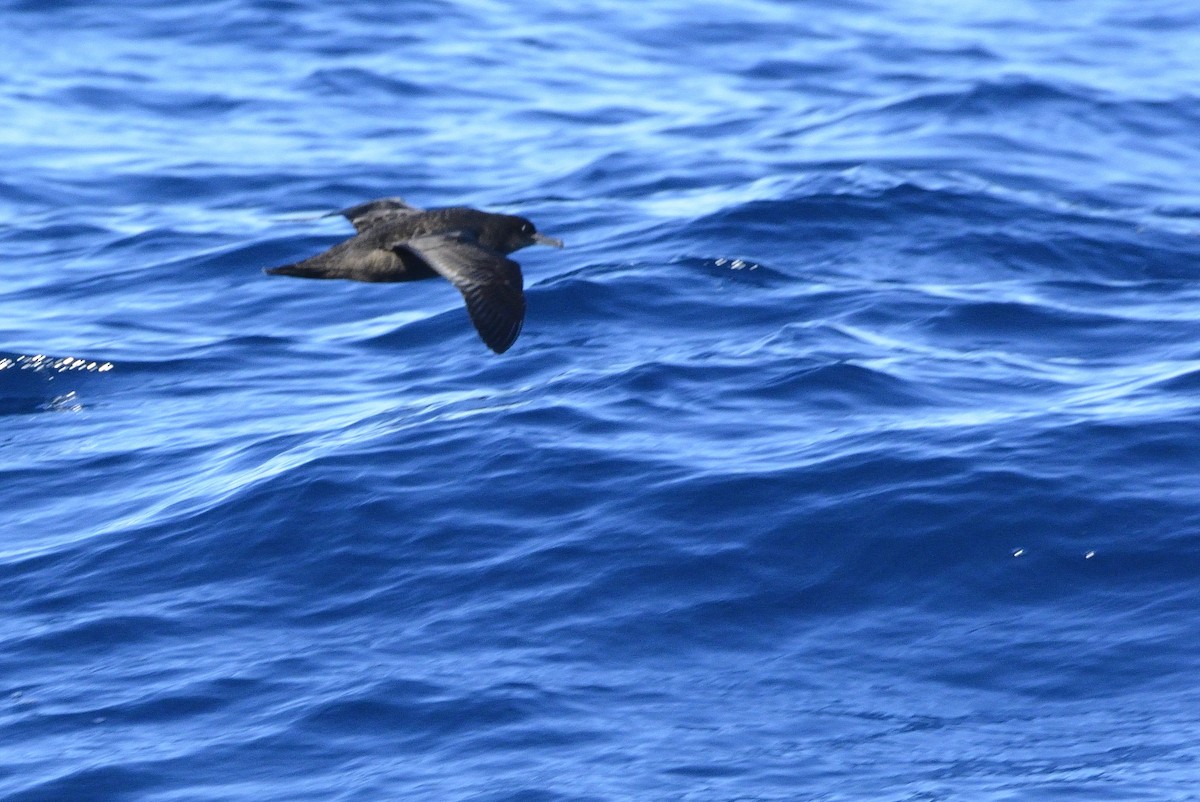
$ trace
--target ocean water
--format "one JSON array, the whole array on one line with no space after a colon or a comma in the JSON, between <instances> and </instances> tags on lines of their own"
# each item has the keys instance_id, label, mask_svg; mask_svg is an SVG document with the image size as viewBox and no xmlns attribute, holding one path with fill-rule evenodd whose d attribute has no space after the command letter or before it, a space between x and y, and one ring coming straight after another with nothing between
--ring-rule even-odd
<instances>
[{"instance_id":1,"label":"ocean water","mask_svg":"<svg viewBox=\"0 0 1200 802\"><path fill-rule=\"evenodd\" d=\"M173 4L9 0L0 13L0 800L250 800L823 800L1200 800L1200 761L1200 19L1193 4L1168 0L681 3L232 0ZM520 251L529 309L521 339L501 357L481 345L448 282L378 285L269 278L261 269L312 255L349 235L347 221L312 215L391 194L425 207L463 204L526 215L568 247Z\"/></svg>"}]
</instances>

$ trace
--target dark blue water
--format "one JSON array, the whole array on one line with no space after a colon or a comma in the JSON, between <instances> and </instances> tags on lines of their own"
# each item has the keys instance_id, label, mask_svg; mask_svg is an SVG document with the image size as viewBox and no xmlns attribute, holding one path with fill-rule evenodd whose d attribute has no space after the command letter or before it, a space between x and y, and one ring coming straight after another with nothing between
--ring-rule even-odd
<instances>
[{"instance_id":1,"label":"dark blue water","mask_svg":"<svg viewBox=\"0 0 1200 802\"><path fill-rule=\"evenodd\" d=\"M174 3L7 1L0 22L0 800L193 800L1198 800L1200 768L1200 21L1193 4L1168 1L598 3L234 1ZM351 232L345 220L303 217L389 194L423 206L466 204L524 214L569 247L521 251L529 311L521 339L502 357L480 344L448 282L381 285L268 278L260 269L313 255Z\"/></svg>"}]
</instances>

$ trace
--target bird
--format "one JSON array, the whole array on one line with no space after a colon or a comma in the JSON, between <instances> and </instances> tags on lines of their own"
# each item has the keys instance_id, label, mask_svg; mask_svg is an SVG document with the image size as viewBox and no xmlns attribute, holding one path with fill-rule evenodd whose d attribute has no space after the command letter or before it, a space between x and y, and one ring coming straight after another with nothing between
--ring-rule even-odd
<instances>
[{"instance_id":1,"label":"bird","mask_svg":"<svg viewBox=\"0 0 1200 802\"><path fill-rule=\"evenodd\" d=\"M442 277L450 281L463 295L469 316L482 341L497 355L506 352L516 340L524 323L525 307L521 267L507 255L535 243L562 249L562 240L539 233L532 222L519 216L487 212L465 206L419 209L396 197L377 199L321 216L345 216L358 233L321 253L295 263L264 269L266 274L318 279L347 279L365 282L400 282Z\"/></svg>"}]
</instances>

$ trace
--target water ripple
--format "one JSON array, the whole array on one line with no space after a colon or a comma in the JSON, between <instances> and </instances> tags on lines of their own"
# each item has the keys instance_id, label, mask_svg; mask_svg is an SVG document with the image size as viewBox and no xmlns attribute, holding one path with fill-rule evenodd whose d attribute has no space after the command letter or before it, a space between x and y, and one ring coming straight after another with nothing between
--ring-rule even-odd
<instances>
[{"instance_id":1,"label":"water ripple","mask_svg":"<svg viewBox=\"0 0 1200 802\"><path fill-rule=\"evenodd\" d=\"M0 138L9 168L0 182L0 419L0 534L0 799L545 799L1046 798L1185 799L1194 787L1197 532L1197 186L1194 14L1170 0L1046 9L978 4L888 8L869 0L795 8L785 3L513 6L478 1L320 5L303 0L225 0L208 6L18 1L0 35ZM352 233L345 219L313 216L388 194L425 206L465 204L526 215L569 247L521 251L529 314L520 341L501 358L481 348L455 289L444 281L380 285L272 280L260 271L320 251Z\"/></svg>"}]
</instances>

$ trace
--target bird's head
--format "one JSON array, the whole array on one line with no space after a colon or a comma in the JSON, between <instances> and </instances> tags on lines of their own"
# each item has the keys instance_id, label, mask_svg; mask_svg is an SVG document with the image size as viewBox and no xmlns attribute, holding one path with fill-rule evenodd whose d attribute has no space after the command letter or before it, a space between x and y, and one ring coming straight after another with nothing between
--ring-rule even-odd
<instances>
[{"instance_id":1,"label":"bird's head","mask_svg":"<svg viewBox=\"0 0 1200 802\"><path fill-rule=\"evenodd\" d=\"M511 252L535 244L545 245L561 249L564 245L561 239L547 236L539 233L533 223L525 218L513 217L511 229L509 235L507 251Z\"/></svg>"}]
</instances>

